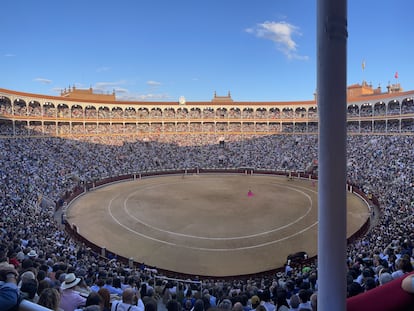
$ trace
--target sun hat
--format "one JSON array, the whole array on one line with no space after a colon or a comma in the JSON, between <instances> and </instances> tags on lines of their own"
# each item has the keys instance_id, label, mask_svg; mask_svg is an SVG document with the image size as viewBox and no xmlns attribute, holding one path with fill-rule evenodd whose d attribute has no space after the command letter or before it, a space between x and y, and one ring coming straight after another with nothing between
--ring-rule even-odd
<instances>
[{"instance_id":1,"label":"sun hat","mask_svg":"<svg viewBox=\"0 0 414 311\"><path fill-rule=\"evenodd\" d=\"M36 258L38 255L34 249L32 249L28 254L29 257L32 258Z\"/></svg>"},{"instance_id":2,"label":"sun hat","mask_svg":"<svg viewBox=\"0 0 414 311\"><path fill-rule=\"evenodd\" d=\"M76 277L74 273L70 273L65 276L65 281L62 283L61 288L63 289L67 289L71 288L75 286L79 283L81 279Z\"/></svg>"}]
</instances>

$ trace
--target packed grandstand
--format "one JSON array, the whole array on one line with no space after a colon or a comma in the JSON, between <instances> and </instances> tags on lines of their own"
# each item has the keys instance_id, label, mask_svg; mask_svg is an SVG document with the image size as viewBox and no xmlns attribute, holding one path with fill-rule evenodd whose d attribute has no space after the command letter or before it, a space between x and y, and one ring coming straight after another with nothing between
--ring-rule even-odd
<instances>
[{"instance_id":1,"label":"packed grandstand","mask_svg":"<svg viewBox=\"0 0 414 311\"><path fill-rule=\"evenodd\" d=\"M145 172L205 168L240 168L245 167L295 172L304 172L317 161L318 141L318 119L316 102L234 102L230 96L216 96L208 102L136 102L120 102L99 98L83 100L79 97L39 95L0 89L0 190L1 238L0 261L14 264L20 274L32 270L36 280L36 293L26 293L26 298L37 303L44 287L61 288L72 274L83 279L76 289L86 294L101 287L120 297L127 287L139 288L142 298L153 295L161 300L166 308L171 297L175 296L185 310L191 310L199 298L207 305L230 309L240 302L245 308L260 299L268 311L273 311L275 304L287 302L290 309L299 296L300 303L306 304L317 289L317 268L315 260L286 266L277 273L229 279L201 278L186 276L186 280L169 280L163 272L140 265L117 260L116 254L106 257L75 238L57 221L56 214L76 190L108 178ZM348 297L359 295L405 275L413 270L414 210L414 91L402 92L390 88L387 93L367 92L364 83L348 90L361 92L350 97L347 106L348 119L347 158L348 182L378 203L377 220L366 234L348 245L347 259L348 271ZM65 95L76 94L76 90L69 90Z\"/></svg>"}]
</instances>

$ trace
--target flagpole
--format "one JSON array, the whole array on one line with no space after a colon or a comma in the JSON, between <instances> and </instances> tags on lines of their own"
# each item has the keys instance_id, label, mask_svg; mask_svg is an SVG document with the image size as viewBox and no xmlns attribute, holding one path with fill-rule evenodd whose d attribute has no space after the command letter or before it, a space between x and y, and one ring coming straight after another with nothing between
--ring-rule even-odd
<instances>
[{"instance_id":1,"label":"flagpole","mask_svg":"<svg viewBox=\"0 0 414 311\"><path fill-rule=\"evenodd\" d=\"M364 76L366 64L365 61L365 59L363 59L362 64L362 81L364 85L365 79L365 74Z\"/></svg>"}]
</instances>

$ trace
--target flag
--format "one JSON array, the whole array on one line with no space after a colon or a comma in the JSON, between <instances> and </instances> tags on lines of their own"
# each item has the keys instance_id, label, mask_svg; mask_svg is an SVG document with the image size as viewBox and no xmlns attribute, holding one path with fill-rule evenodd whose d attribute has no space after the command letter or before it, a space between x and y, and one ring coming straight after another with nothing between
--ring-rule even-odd
<instances>
[{"instance_id":1,"label":"flag","mask_svg":"<svg viewBox=\"0 0 414 311\"><path fill-rule=\"evenodd\" d=\"M366 66L365 60L363 60L362 65L362 70L364 71L365 70L365 66Z\"/></svg>"},{"instance_id":2,"label":"flag","mask_svg":"<svg viewBox=\"0 0 414 311\"><path fill-rule=\"evenodd\" d=\"M397 78L398 80L399 75L398 77L398 71L396 71L394 76L396 80Z\"/></svg>"}]
</instances>

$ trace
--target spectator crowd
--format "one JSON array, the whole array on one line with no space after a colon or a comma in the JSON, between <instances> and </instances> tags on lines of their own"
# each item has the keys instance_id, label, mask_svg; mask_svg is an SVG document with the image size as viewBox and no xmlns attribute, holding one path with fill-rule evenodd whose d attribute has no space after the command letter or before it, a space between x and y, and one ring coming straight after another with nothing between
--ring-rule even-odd
<instances>
[{"instance_id":1,"label":"spectator crowd","mask_svg":"<svg viewBox=\"0 0 414 311\"><path fill-rule=\"evenodd\" d=\"M249 167L296 171L304 171L317 157L317 134L254 136L225 135L221 138L213 135L172 135L141 138L134 136L96 136L70 139L54 138L14 138L0 139L0 310L11 310L19 300L24 299L54 310L73 311L80 308L84 310L140 311L164 309L170 311L203 311L211 308L240 311L317 310L317 263L313 262L296 266L287 262L284 272L255 278L214 279L178 281L164 278L155 271L144 267L131 267L114 259L106 259L69 236L54 216L55 206L68 191L81 184L109 177L152 170L223 167ZM348 246L347 260L348 270L348 297L362 293L413 271L414 210L414 136L357 135L348 137L347 155L348 159L348 181L367 194L377 197L381 211L376 224L365 236Z\"/></svg>"}]
</instances>

